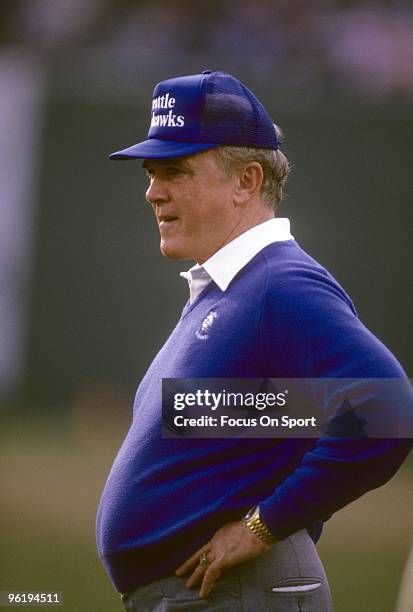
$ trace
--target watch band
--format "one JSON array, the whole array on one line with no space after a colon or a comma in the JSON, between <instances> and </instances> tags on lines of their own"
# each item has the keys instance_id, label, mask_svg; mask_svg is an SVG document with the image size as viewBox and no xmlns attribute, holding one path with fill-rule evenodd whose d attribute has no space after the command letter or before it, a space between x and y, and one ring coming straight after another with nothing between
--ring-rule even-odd
<instances>
[{"instance_id":1,"label":"watch band","mask_svg":"<svg viewBox=\"0 0 413 612\"><path fill-rule=\"evenodd\" d=\"M268 544L273 544L276 540L260 517L259 505L257 505L249 510L244 519L246 526L258 537L263 541Z\"/></svg>"}]
</instances>

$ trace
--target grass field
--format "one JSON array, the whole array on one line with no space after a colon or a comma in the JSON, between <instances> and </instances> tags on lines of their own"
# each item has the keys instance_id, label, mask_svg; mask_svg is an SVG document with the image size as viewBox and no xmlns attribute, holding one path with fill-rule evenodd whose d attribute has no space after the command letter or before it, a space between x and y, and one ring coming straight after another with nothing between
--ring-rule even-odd
<instances>
[{"instance_id":1,"label":"grass field","mask_svg":"<svg viewBox=\"0 0 413 612\"><path fill-rule=\"evenodd\" d=\"M105 408L101 414L97 405L92 409L76 408L64 416L58 411L30 417L27 412L11 414L4 411L1 417L1 463L2 505L0 529L1 572L0 590L64 590L64 611L69 612L120 612L122 607L97 557L94 536L94 523L97 504L111 463L127 426L129 416L127 407L121 404L117 413ZM327 523L318 548L330 578L336 612L393 612L401 573L413 531L413 462L410 458L391 482L339 512Z\"/></svg>"}]
</instances>

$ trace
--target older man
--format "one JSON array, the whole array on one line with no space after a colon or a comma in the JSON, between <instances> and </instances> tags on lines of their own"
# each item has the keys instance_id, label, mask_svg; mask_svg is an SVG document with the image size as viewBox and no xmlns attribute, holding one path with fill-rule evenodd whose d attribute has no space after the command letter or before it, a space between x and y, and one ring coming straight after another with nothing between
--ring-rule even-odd
<instances>
[{"instance_id":1,"label":"older man","mask_svg":"<svg viewBox=\"0 0 413 612\"><path fill-rule=\"evenodd\" d=\"M405 374L395 358L361 323L348 296L330 274L300 248L290 233L288 220L274 217L290 167L280 148L280 134L260 102L247 87L229 74L207 71L197 75L175 78L159 83L154 90L149 139L111 155L112 159L142 159L149 181L146 197L154 211L160 231L162 253L168 258L193 260L197 263L182 275L189 281L190 298L173 332L151 364L137 391L131 427L111 470L98 510L97 535L99 554L127 610L229 610L330 611L332 606L328 583L314 545L323 521L338 509L390 478L401 464L411 445L403 440L332 437L293 439L274 438L244 439L237 437L195 439L162 437L161 384L164 378L230 378L234 379L291 378L405 378Z\"/></svg>"}]
</instances>

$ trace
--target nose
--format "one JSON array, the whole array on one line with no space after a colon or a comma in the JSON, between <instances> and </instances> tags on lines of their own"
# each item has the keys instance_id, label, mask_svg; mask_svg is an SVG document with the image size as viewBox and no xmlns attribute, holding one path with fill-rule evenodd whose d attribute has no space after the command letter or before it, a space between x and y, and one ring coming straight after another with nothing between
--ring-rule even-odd
<instances>
[{"instance_id":1,"label":"nose","mask_svg":"<svg viewBox=\"0 0 413 612\"><path fill-rule=\"evenodd\" d=\"M165 182L155 176L150 179L150 184L146 192L145 196L147 201L153 206L161 204L168 201L170 197Z\"/></svg>"}]
</instances>

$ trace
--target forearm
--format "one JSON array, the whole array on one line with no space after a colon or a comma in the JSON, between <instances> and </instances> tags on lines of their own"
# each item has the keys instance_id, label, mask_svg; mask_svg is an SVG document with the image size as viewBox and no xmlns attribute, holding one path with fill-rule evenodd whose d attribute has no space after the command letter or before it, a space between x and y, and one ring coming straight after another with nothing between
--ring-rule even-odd
<instances>
[{"instance_id":1,"label":"forearm","mask_svg":"<svg viewBox=\"0 0 413 612\"><path fill-rule=\"evenodd\" d=\"M259 503L262 517L265 523L276 538L281 539L318 521L327 519L332 514L368 491L382 485L393 476L413 446L413 439L343 439L321 438L314 449L306 453L297 469L279 485L275 489L272 495Z\"/></svg>"}]
</instances>

